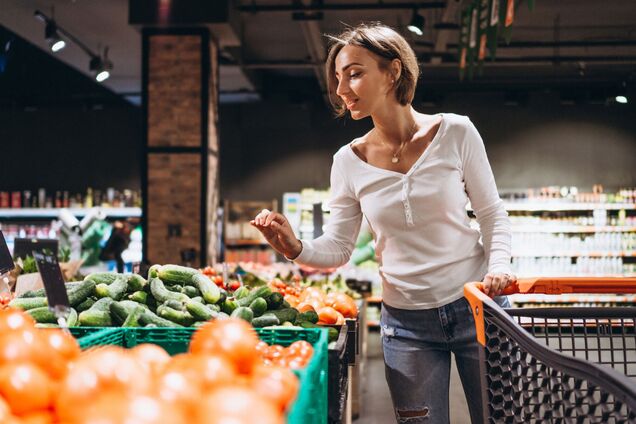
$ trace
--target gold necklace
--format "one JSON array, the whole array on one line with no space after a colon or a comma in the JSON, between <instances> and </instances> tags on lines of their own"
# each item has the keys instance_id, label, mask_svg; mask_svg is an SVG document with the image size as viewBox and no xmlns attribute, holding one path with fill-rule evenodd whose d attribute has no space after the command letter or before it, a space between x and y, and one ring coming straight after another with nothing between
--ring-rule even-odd
<instances>
[{"instance_id":1,"label":"gold necklace","mask_svg":"<svg viewBox=\"0 0 636 424\"><path fill-rule=\"evenodd\" d=\"M411 133L410 137L406 139L407 140L401 142L399 148L395 151L393 152L391 161L394 165L395 164L399 163L400 157L400 155L403 149L411 138L412 138L416 131L415 130L417 126L417 122L413 122L415 123L411 129ZM379 141L390 150L392 149L390 145L384 141L381 137L378 137Z\"/></svg>"}]
</instances>

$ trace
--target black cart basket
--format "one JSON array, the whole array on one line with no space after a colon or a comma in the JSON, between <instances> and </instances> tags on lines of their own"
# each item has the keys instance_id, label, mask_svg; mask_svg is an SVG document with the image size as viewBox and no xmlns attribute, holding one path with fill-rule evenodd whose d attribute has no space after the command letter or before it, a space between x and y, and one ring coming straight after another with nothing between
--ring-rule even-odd
<instances>
[{"instance_id":1,"label":"black cart basket","mask_svg":"<svg viewBox=\"0 0 636 424\"><path fill-rule=\"evenodd\" d=\"M484 423L636 423L636 307L560 307L504 309L483 293L481 283L468 283L464 290L474 315L480 349L480 362ZM556 295L570 293L636 293L636 278L538 278L518 281L515 285L506 289L506 294L521 293L539 293Z\"/></svg>"}]
</instances>

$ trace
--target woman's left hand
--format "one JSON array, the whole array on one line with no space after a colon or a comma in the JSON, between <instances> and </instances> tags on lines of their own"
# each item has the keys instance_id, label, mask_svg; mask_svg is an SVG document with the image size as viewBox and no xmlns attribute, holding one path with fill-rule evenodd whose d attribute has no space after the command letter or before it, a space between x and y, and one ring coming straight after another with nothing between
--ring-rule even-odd
<instances>
[{"instance_id":1,"label":"woman's left hand","mask_svg":"<svg viewBox=\"0 0 636 424\"><path fill-rule=\"evenodd\" d=\"M488 273L484 278L483 285L483 289L484 293L492 298L500 295L507 286L516 282L517 278L515 275L503 273Z\"/></svg>"}]
</instances>

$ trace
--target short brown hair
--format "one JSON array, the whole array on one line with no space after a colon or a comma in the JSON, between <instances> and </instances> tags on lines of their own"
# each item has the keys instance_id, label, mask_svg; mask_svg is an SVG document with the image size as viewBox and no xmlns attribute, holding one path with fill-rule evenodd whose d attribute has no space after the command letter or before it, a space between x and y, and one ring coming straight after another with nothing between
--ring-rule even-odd
<instances>
[{"instance_id":1,"label":"short brown hair","mask_svg":"<svg viewBox=\"0 0 636 424\"><path fill-rule=\"evenodd\" d=\"M336 77L335 62L336 57L343 47L349 45L361 47L375 54L381 58L380 67L388 69L389 64L396 58L402 62L402 72L396 83L395 94L399 103L403 105L410 104L414 97L419 71L416 55L406 40L395 30L383 24L374 22L361 24L348 28L337 36L328 36L332 43L329 48L328 56L325 64L326 68L328 96L337 116L341 117L345 115L347 110L343 102L336 93L338 82Z\"/></svg>"}]
</instances>

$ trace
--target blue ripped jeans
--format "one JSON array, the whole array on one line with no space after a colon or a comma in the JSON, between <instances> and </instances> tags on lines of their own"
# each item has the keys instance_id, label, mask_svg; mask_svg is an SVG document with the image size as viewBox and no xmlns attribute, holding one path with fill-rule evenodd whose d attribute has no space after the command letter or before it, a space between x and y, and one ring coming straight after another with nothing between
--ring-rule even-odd
<instances>
[{"instance_id":1,"label":"blue ripped jeans","mask_svg":"<svg viewBox=\"0 0 636 424\"><path fill-rule=\"evenodd\" d=\"M393 308L383 304L381 315L381 328L385 365L385 373L398 423L436 423L445 424L449 422L449 388L451 351L455 356L457 366L467 400L472 424L482 423L482 412L478 346L474 320L467 300L463 297L453 302L438 308L423 310L406 310ZM506 297L496 299L503 307L510 306Z\"/></svg>"}]
</instances>

